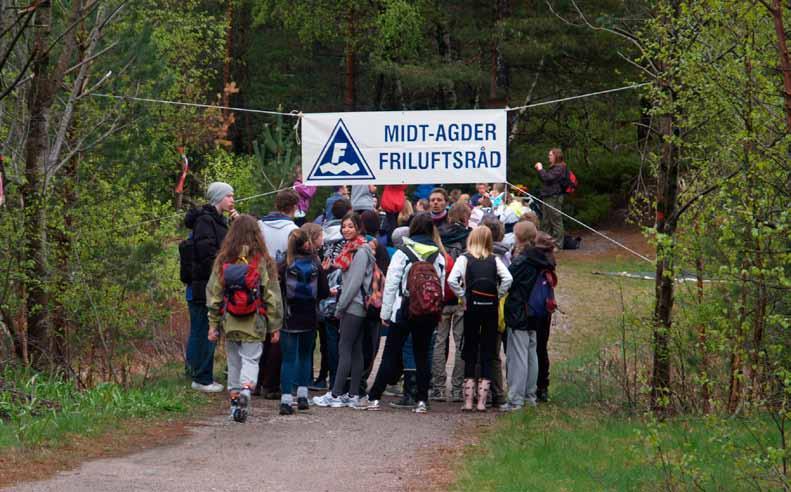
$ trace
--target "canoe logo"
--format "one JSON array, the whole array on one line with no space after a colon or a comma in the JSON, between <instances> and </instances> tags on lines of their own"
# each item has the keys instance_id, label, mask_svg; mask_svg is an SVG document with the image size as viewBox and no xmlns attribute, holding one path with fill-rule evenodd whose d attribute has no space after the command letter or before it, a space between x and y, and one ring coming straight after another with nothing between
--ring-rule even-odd
<instances>
[{"instance_id":1,"label":"canoe logo","mask_svg":"<svg viewBox=\"0 0 791 492\"><path fill-rule=\"evenodd\" d=\"M353 139L342 119L339 120L321 152L308 177L309 180L336 180L340 178L351 180L370 180L375 178L363 156Z\"/></svg>"}]
</instances>

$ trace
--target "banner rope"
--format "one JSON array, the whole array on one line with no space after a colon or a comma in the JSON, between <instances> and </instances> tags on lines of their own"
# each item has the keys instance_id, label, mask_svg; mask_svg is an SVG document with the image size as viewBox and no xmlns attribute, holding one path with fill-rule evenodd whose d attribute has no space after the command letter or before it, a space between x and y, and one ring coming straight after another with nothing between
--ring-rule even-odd
<instances>
[{"instance_id":1,"label":"banner rope","mask_svg":"<svg viewBox=\"0 0 791 492\"><path fill-rule=\"evenodd\" d=\"M648 82L646 83L641 83L628 86L600 91L553 100L536 103L510 108L506 107L506 111L512 111L536 107L579 99L604 94L627 90L638 88L644 86L652 84Z\"/></svg>"},{"instance_id":2,"label":"banner rope","mask_svg":"<svg viewBox=\"0 0 791 492\"><path fill-rule=\"evenodd\" d=\"M263 114L288 116L301 118L303 113L294 111L290 112L282 112L267 110L250 109L244 108L184 102L129 96L122 96L98 93L92 93L91 96L125 100L131 100L145 102L192 107L227 110Z\"/></svg>"},{"instance_id":3,"label":"banner rope","mask_svg":"<svg viewBox=\"0 0 791 492\"><path fill-rule=\"evenodd\" d=\"M521 194L528 197L557 212L594 233L620 247L647 262L654 264L656 260L652 260L610 237L587 225L575 218L565 213L561 210L549 204L521 188L514 185L506 181L506 184Z\"/></svg>"}]
</instances>

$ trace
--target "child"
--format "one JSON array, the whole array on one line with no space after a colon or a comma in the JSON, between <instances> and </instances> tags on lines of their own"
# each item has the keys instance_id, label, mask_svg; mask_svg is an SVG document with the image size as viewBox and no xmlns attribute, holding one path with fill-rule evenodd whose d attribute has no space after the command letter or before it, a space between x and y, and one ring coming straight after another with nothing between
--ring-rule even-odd
<instances>
[{"instance_id":1,"label":"child","mask_svg":"<svg viewBox=\"0 0 791 492\"><path fill-rule=\"evenodd\" d=\"M216 258L206 289L207 303L209 318L209 341L218 340L220 327L225 332L228 370L228 385L231 403L231 417L238 422L244 422L249 412L250 396L257 382L263 341L269 333L273 341L277 342L282 322L282 303L275 264L269 255L256 220L252 215L241 215L233 223Z\"/></svg>"},{"instance_id":2,"label":"child","mask_svg":"<svg viewBox=\"0 0 791 492\"><path fill-rule=\"evenodd\" d=\"M469 235L467 253L458 257L448 279L448 284L465 306L465 314L462 358L465 362L464 377L464 411L471 411L473 407L473 396L476 380L475 370L480 349L481 378L478 384L478 394L477 411L486 411L486 403L494 373L494 360L496 356L499 298L505 295L512 282L512 277L501 260L493 254L493 243L491 231L488 227L478 227Z\"/></svg>"},{"instance_id":3,"label":"child","mask_svg":"<svg viewBox=\"0 0 791 492\"><path fill-rule=\"evenodd\" d=\"M312 361L317 323L318 302L329 295L326 272L322 269L320 261L315 252L321 245L322 228L316 224L304 224L302 228L292 231L288 241L286 261L281 268L280 275L286 315L280 338L282 357L280 415L290 415L294 413L292 406L293 397L292 393L293 387L297 385L297 409L308 410L308 387L311 382ZM306 230L313 230L315 242Z\"/></svg>"},{"instance_id":4,"label":"child","mask_svg":"<svg viewBox=\"0 0 791 492\"><path fill-rule=\"evenodd\" d=\"M320 397L314 397L313 401L317 406L336 408L344 407L365 408L367 401L359 398L359 390L364 367L363 344L366 314L365 298L370 292L371 280L373 276L375 260L374 254L365 237L365 233L360 216L354 212L350 212L343 218L341 231L345 241L343 249L335 260L334 266L342 271L342 287L338 297L335 314L340 321L340 331L338 367L332 390ZM348 394L344 391L347 377L352 377Z\"/></svg>"},{"instance_id":5,"label":"child","mask_svg":"<svg viewBox=\"0 0 791 492\"><path fill-rule=\"evenodd\" d=\"M532 247L538 233L534 224L529 221L521 221L515 227L514 232L516 240L513 261L509 268L514 280L504 309L508 334L507 359L508 402L500 408L505 411L520 410L524 405L535 406L537 398L537 385L539 366L537 354L537 333L539 325L546 320L536 318L529 310L529 301L536 282L543 271L554 271L554 262L540 249Z\"/></svg>"}]
</instances>

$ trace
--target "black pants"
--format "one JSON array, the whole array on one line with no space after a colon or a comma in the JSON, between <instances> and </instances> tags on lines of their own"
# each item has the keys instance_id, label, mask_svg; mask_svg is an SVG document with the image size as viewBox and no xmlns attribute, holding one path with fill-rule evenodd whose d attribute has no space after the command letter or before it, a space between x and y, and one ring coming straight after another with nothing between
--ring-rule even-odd
<instances>
[{"instance_id":1,"label":"black pants","mask_svg":"<svg viewBox=\"0 0 791 492\"><path fill-rule=\"evenodd\" d=\"M320 369L317 377L316 378L317 381L325 381L329 375L329 361L327 349L327 342L326 325L324 321L320 321L318 325L318 333L320 348Z\"/></svg>"},{"instance_id":2,"label":"black pants","mask_svg":"<svg viewBox=\"0 0 791 492\"><path fill-rule=\"evenodd\" d=\"M476 378L476 367L480 354L481 372L481 378L492 380L494 373L493 360L500 354L496 353L498 347L497 342L498 313L497 306L489 308L468 308L464 316L464 335L462 347L462 358L465 363L464 378Z\"/></svg>"},{"instance_id":3,"label":"black pants","mask_svg":"<svg viewBox=\"0 0 791 492\"><path fill-rule=\"evenodd\" d=\"M438 322L436 319L429 319L410 320L395 324L391 324L388 329L382 360L373 385L369 393L369 400L379 400L385 388L402 370L402 349L407 337L411 334L416 365L417 387L417 400L427 402L430 376L429 352L432 340L432 336Z\"/></svg>"},{"instance_id":4,"label":"black pants","mask_svg":"<svg viewBox=\"0 0 791 492\"><path fill-rule=\"evenodd\" d=\"M550 333L551 315L537 323L537 345L538 367L538 371L537 390L547 390L549 385L549 371L550 363L548 353L548 341Z\"/></svg>"},{"instance_id":5,"label":"black pants","mask_svg":"<svg viewBox=\"0 0 791 492\"><path fill-rule=\"evenodd\" d=\"M268 334L263 345L263 351L259 363L259 372L257 392L261 391L261 394L280 392L280 376L282 361L282 356L280 344L271 342L271 334Z\"/></svg>"}]
</instances>

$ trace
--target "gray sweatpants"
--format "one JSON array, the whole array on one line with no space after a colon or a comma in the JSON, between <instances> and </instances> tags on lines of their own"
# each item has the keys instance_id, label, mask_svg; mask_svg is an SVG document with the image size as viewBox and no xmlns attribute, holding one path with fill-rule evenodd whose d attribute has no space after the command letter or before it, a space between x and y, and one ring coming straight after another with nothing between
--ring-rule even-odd
<instances>
[{"instance_id":1,"label":"gray sweatpants","mask_svg":"<svg viewBox=\"0 0 791 492\"><path fill-rule=\"evenodd\" d=\"M343 394L347 377L351 376L349 394L357 397L364 368L363 345L365 322L365 318L346 313L341 319L339 330L340 336L338 351L338 366L332 393L337 396Z\"/></svg>"},{"instance_id":2,"label":"gray sweatpants","mask_svg":"<svg viewBox=\"0 0 791 492\"><path fill-rule=\"evenodd\" d=\"M228 389L241 389L244 385L254 389L257 382L259 370L259 361L261 357L263 346L261 342L243 342L230 340L226 340L226 347L228 370L228 379L227 383Z\"/></svg>"},{"instance_id":3,"label":"gray sweatpants","mask_svg":"<svg viewBox=\"0 0 791 492\"><path fill-rule=\"evenodd\" d=\"M455 352L451 381L452 394L461 395L464 375L464 364L461 357L464 328L464 311L462 305L444 306L441 320L437 327L432 360L432 384L434 391L438 390L445 394L446 390L446 344L452 333Z\"/></svg>"},{"instance_id":4,"label":"gray sweatpants","mask_svg":"<svg viewBox=\"0 0 791 492\"><path fill-rule=\"evenodd\" d=\"M536 398L538 371L537 342L537 331L513 330L509 327L506 360L507 367L508 401L513 406L536 405Z\"/></svg>"}]
</instances>

